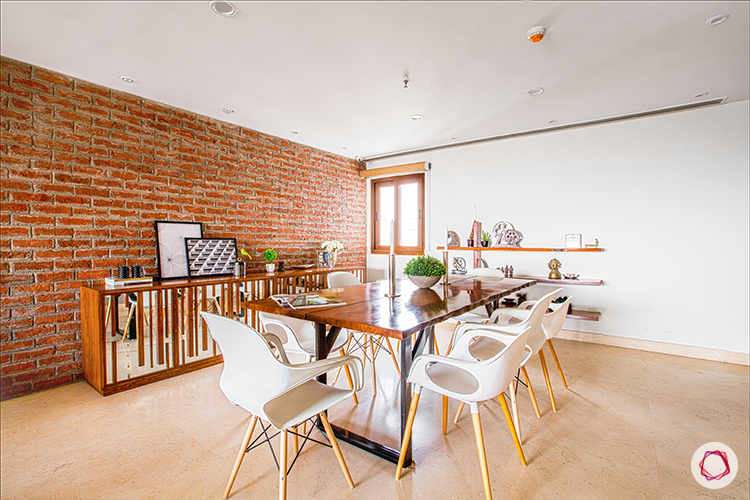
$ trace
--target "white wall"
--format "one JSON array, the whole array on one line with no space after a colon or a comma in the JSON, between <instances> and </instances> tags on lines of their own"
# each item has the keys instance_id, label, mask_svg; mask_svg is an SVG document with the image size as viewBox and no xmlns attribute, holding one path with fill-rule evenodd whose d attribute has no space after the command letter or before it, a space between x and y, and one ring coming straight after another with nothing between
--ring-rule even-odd
<instances>
[{"instance_id":1,"label":"white wall","mask_svg":"<svg viewBox=\"0 0 750 500\"><path fill-rule=\"evenodd\" d=\"M602 287L568 286L564 294L574 294L573 307L602 311L601 322L566 320L566 329L747 353L749 349L748 241L750 110L748 100L703 109L555 133L411 155L368 163L368 169L425 160L432 165L427 188L428 253L438 256L445 225L458 232L464 245L470 231L475 205L484 228L490 229L497 221L510 220L523 235L523 247L563 247L565 233L582 233L584 242L599 240L604 253L572 253L488 252L482 254L491 267L513 264L516 274L543 275L549 272L546 263L554 256L563 263L562 271L605 280ZM386 263L384 256L368 255L368 271L372 280L383 276ZM550 287L537 284L529 295L538 296ZM471 263L471 252L451 252L462 255ZM399 257L399 270L409 258Z\"/></svg>"}]
</instances>

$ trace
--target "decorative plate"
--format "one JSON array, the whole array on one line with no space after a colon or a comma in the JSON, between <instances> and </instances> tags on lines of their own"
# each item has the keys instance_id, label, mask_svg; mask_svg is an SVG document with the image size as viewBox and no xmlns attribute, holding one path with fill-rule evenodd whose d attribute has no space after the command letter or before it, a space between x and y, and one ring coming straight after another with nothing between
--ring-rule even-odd
<instances>
[{"instance_id":1,"label":"decorative plate","mask_svg":"<svg viewBox=\"0 0 750 500\"><path fill-rule=\"evenodd\" d=\"M448 239L447 246L450 247L460 247L460 238L457 232L450 230L448 232Z\"/></svg>"}]
</instances>

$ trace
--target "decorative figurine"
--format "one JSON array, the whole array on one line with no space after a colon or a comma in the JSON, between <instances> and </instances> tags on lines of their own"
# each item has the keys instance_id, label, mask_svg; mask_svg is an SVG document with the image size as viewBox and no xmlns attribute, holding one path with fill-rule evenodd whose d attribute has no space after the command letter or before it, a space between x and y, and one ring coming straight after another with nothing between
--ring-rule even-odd
<instances>
[{"instance_id":1,"label":"decorative figurine","mask_svg":"<svg viewBox=\"0 0 750 500\"><path fill-rule=\"evenodd\" d=\"M517 231L511 223L507 221L500 221L493 227L493 231L495 238L495 246L501 246L520 247L520 243L523 237L522 232Z\"/></svg>"},{"instance_id":2,"label":"decorative figurine","mask_svg":"<svg viewBox=\"0 0 750 500\"><path fill-rule=\"evenodd\" d=\"M466 274L467 270L466 269L466 260L461 257L453 257L453 267L452 274Z\"/></svg>"},{"instance_id":3,"label":"decorative figurine","mask_svg":"<svg viewBox=\"0 0 750 500\"><path fill-rule=\"evenodd\" d=\"M548 264L549 269L551 270L548 277L550 279L557 280L562 279L562 275L559 271L561 264L557 259L553 258Z\"/></svg>"},{"instance_id":4,"label":"decorative figurine","mask_svg":"<svg viewBox=\"0 0 750 500\"><path fill-rule=\"evenodd\" d=\"M598 248L599 246L599 241L596 237L595 239L595 243L594 244L590 244L590 243L585 244L585 248Z\"/></svg>"}]
</instances>

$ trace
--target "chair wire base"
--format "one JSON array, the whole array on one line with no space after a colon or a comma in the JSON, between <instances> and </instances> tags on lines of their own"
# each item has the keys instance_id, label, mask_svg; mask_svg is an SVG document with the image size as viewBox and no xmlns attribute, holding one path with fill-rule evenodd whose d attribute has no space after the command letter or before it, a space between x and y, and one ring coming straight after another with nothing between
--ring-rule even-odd
<instances>
[{"instance_id":1,"label":"chair wire base","mask_svg":"<svg viewBox=\"0 0 750 500\"><path fill-rule=\"evenodd\" d=\"M310 437L313 429L318 428L323 434L326 439L325 432L320 423L318 418L314 421L312 418L305 421L311 423L310 427L306 434L301 434L288 429L287 433L304 438L300 446L287 470L287 475L289 474L294 464L301 453L308 440L331 449L332 445L328 442L322 442ZM267 443L271 452L274 461L278 471L279 469L279 464L274 450L270 441L281 433L280 430L269 436L268 430L273 426L271 424L265 425L261 420L261 432L250 444L244 452L247 453L254 449Z\"/></svg>"}]
</instances>

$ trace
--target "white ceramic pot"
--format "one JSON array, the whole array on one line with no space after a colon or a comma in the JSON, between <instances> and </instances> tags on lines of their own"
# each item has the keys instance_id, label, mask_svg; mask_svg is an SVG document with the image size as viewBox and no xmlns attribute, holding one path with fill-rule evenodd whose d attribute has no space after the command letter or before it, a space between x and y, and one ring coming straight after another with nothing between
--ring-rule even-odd
<instances>
[{"instance_id":1,"label":"white ceramic pot","mask_svg":"<svg viewBox=\"0 0 750 500\"><path fill-rule=\"evenodd\" d=\"M442 276L415 276L407 275L410 280L416 285L421 288L429 288L433 286L440 280Z\"/></svg>"},{"instance_id":2,"label":"white ceramic pot","mask_svg":"<svg viewBox=\"0 0 750 500\"><path fill-rule=\"evenodd\" d=\"M275 264L271 263L265 265L266 269L267 272L270 273L274 272L275 268Z\"/></svg>"}]
</instances>

